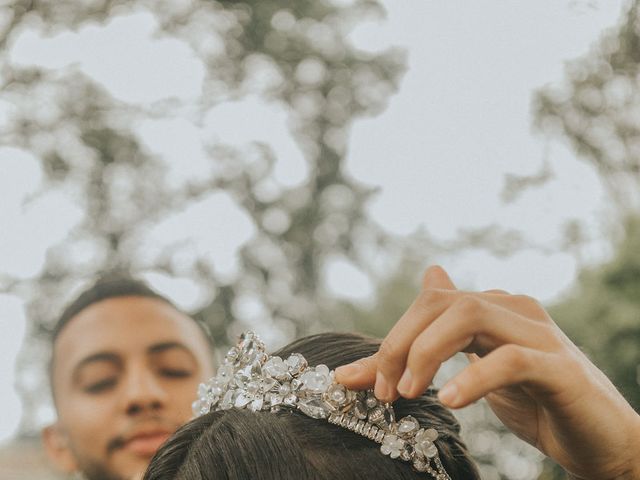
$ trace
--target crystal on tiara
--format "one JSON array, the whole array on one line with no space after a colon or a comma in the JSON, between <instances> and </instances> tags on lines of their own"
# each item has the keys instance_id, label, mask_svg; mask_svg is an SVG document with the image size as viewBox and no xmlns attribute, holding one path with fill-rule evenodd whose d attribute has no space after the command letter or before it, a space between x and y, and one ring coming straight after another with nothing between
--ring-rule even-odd
<instances>
[{"instance_id":1,"label":"crystal on tiara","mask_svg":"<svg viewBox=\"0 0 640 480\"><path fill-rule=\"evenodd\" d=\"M295 353L285 359L267 355L265 345L254 332L246 332L241 336L237 346L230 349L216 375L198 388L198 398L192 405L194 415L199 416L215 411L246 408L255 411L274 411L282 408L295 409L314 419L325 419L330 423L352 431L381 445L380 450L385 455L411 463L416 471L428 473L434 480L451 480L440 461L435 443L438 437L436 429L422 427L414 417L408 416L396 421L393 407L376 399L372 391L353 391L335 382L334 372L325 365L310 367L302 355Z\"/></svg>"}]
</instances>

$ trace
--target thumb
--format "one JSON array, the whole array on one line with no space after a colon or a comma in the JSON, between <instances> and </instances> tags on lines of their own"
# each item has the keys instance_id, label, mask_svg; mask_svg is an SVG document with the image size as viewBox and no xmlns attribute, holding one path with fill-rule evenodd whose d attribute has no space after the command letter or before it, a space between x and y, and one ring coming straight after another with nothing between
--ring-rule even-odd
<instances>
[{"instance_id":1,"label":"thumb","mask_svg":"<svg viewBox=\"0 0 640 480\"><path fill-rule=\"evenodd\" d=\"M457 290L457 289L447 273L440 265L434 265L427 268L423 276L422 285L423 289L432 289Z\"/></svg>"},{"instance_id":2,"label":"thumb","mask_svg":"<svg viewBox=\"0 0 640 480\"><path fill-rule=\"evenodd\" d=\"M336 382L342 384L348 388L352 389L361 390L372 388L375 383L377 367L377 362L376 353L374 355L360 359L353 363L338 367L335 371L335 378Z\"/></svg>"}]
</instances>

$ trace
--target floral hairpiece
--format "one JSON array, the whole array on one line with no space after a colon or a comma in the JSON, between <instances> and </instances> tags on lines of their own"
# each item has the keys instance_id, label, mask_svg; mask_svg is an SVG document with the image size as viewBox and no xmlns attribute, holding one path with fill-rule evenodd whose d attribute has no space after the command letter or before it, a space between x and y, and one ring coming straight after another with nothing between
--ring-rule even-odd
<instances>
[{"instance_id":1,"label":"floral hairpiece","mask_svg":"<svg viewBox=\"0 0 640 480\"><path fill-rule=\"evenodd\" d=\"M439 435L435 429L421 427L415 417L407 416L396 422L393 406L378 401L371 390L353 391L334 381L334 373L325 365L310 367L302 355L294 353L285 360L279 357L266 355L264 344L254 332L247 332L241 335L239 343L228 352L222 365L218 368L217 375L199 386L198 393L199 399L193 403L193 412L196 417L212 411L247 408L253 411L277 411L283 408L296 409L313 419L322 419L366 437L380 444L382 453L411 463L416 471L429 473L434 480L451 480L440 460L435 442Z\"/></svg>"}]
</instances>

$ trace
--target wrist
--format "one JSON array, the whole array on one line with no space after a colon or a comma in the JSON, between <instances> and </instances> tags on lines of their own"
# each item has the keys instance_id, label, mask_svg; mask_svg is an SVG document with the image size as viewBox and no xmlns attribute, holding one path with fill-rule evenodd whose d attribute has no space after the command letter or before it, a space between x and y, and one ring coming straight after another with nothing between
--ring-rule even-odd
<instances>
[{"instance_id":1,"label":"wrist","mask_svg":"<svg viewBox=\"0 0 640 480\"><path fill-rule=\"evenodd\" d=\"M631 427L631 432L629 440L629 445L630 457L628 463L628 473L626 472L626 476L622 476L620 480L635 479L640 478L640 415L634 412L634 415L630 423Z\"/></svg>"},{"instance_id":2,"label":"wrist","mask_svg":"<svg viewBox=\"0 0 640 480\"><path fill-rule=\"evenodd\" d=\"M634 412L634 416L631 421L627 424L630 428L627 431L628 435L625 435L627 448L625 449L624 456L619 458L616 466L606 469L607 473L600 472L597 477L587 476L578 476L567 471L567 480L636 480L640 479L640 416Z\"/></svg>"},{"instance_id":3,"label":"wrist","mask_svg":"<svg viewBox=\"0 0 640 480\"><path fill-rule=\"evenodd\" d=\"M626 464L617 475L610 480L633 480L640 479L640 415L636 414L634 411L629 425L630 425L628 443L628 458Z\"/></svg>"},{"instance_id":4,"label":"wrist","mask_svg":"<svg viewBox=\"0 0 640 480\"><path fill-rule=\"evenodd\" d=\"M630 466L631 471L629 479L636 479L640 478L640 414L636 414L636 421L635 423L636 427L633 431L631 440L630 444L634 446L631 450L635 451L632 455Z\"/></svg>"},{"instance_id":5,"label":"wrist","mask_svg":"<svg viewBox=\"0 0 640 480\"><path fill-rule=\"evenodd\" d=\"M633 418L629 424L630 426L630 435L628 441L629 448L628 450L629 456L625 468L621 469L620 473L611 479L614 480L631 480L640 479L640 416L634 412Z\"/></svg>"}]
</instances>

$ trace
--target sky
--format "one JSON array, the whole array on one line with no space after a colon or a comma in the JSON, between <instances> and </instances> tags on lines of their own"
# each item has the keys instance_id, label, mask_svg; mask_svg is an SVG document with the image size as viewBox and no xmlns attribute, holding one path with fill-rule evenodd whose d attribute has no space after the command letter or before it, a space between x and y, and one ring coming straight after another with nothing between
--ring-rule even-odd
<instances>
[{"instance_id":1,"label":"sky","mask_svg":"<svg viewBox=\"0 0 640 480\"><path fill-rule=\"evenodd\" d=\"M357 120L352 130L346 164L347 173L363 183L381 188L369 207L369 213L383 228L401 237L423 229L441 241L453 240L462 228L496 225L502 230L514 228L536 243L557 250L564 221L575 218L584 221L593 240L581 252L590 264L605 260L610 248L602 228L608 205L597 176L560 141L547 139L532 131L530 105L533 92L544 85L561 83L565 61L584 55L603 30L616 24L624 4L622 0L507 2L483 0L473 1L383 0L389 16L384 20L370 21L355 28L349 39L361 50L381 50L393 45L407 48L409 66L397 94L391 97L388 108L378 116ZM111 20L106 26L95 25L47 39L37 32L26 32L12 43L11 62L56 69L73 64L102 84L114 97L137 105L173 96L187 102L195 97L203 75L202 67L183 43L169 39L153 39L154 16L140 12ZM135 128L144 145L166 158L177 182L196 176L207 168L206 154L199 145L208 132L214 131L227 142L243 145L252 140L269 140L278 157L272 188L287 188L304 182L307 173L303 155L286 128L286 113L252 95L242 101L223 104L198 128L181 117L142 122ZM54 192L24 208L21 201L38 187L42 174L35 159L26 152L0 147L0 270L26 278L39 272L49 243L61 240L79 218L69 192ZM500 288L515 293L526 293L548 303L563 297L575 281L577 264L573 255L525 250L506 258L497 258L485 251L475 250L436 260L448 270L459 287L477 290ZM200 250L212 253L223 272L232 276L238 265L234 253L253 233L247 217L224 194L216 193L173 218L168 218L149 233L152 248L163 248L161 239L176 231L175 225L193 225L183 236ZM10 439L18 424L21 408L13 387L16 355L25 334L25 312L18 298L0 294L0 410L0 442ZM326 269L326 284L333 293L364 301L371 298L371 287L362 273L338 257ZM507 205L500 201L506 175L529 175L540 171L547 161L553 178L542 187L528 190ZM178 304L188 309L203 300L192 285L167 282L167 278L150 278L157 289L171 291ZM223 239L197 227L202 210L223 214L229 232ZM47 235L32 235L46 218ZM117 72L124 68L132 71L125 82ZM0 105L0 122L8 106Z\"/></svg>"}]
</instances>

